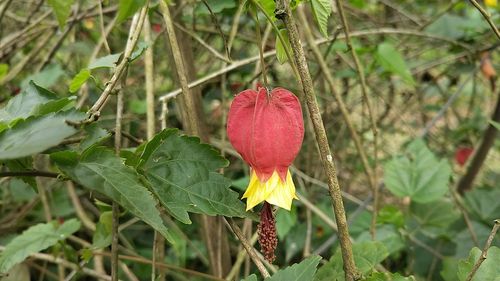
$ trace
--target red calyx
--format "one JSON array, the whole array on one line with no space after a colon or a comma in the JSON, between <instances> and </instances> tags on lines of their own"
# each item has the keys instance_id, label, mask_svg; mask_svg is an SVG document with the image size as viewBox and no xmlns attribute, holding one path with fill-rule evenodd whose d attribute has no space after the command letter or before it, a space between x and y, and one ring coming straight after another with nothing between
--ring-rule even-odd
<instances>
[{"instance_id":1,"label":"red calyx","mask_svg":"<svg viewBox=\"0 0 500 281\"><path fill-rule=\"evenodd\" d=\"M227 132L230 142L243 158L255 171L261 181L266 181L276 170L284 183L288 168L292 163L300 149L304 134L304 129L301 106L297 97L288 90L281 88L275 88L269 94L266 88L261 87L257 91L250 89L241 92L233 99L228 115Z\"/></svg>"},{"instance_id":2,"label":"red calyx","mask_svg":"<svg viewBox=\"0 0 500 281\"><path fill-rule=\"evenodd\" d=\"M457 149L455 155L455 160L460 166L464 166L464 165L467 161L473 152L473 148L469 147L461 147Z\"/></svg>"}]
</instances>

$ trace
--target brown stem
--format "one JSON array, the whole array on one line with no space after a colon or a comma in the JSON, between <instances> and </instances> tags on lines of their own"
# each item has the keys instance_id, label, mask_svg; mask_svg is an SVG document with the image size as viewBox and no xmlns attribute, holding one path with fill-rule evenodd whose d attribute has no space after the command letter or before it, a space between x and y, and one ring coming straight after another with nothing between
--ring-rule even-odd
<instances>
[{"instance_id":1,"label":"brown stem","mask_svg":"<svg viewBox=\"0 0 500 281\"><path fill-rule=\"evenodd\" d=\"M0 178L5 177L22 177L26 176L31 177L42 177L57 178L60 174L46 171L41 171L35 170L33 171L16 171L0 172Z\"/></svg>"},{"instance_id":2,"label":"brown stem","mask_svg":"<svg viewBox=\"0 0 500 281\"><path fill-rule=\"evenodd\" d=\"M480 266L487 257L487 253L495 236L497 232L500 227L500 219L496 219L494 222L494 225L485 245L483 249L480 257L476 263L474 265L471 271L467 277L466 281L471 281Z\"/></svg>"},{"instance_id":3,"label":"brown stem","mask_svg":"<svg viewBox=\"0 0 500 281\"><path fill-rule=\"evenodd\" d=\"M159 1L160 5L160 9L163 16L170 45L177 75L182 89L185 112L187 120L186 119L188 129L190 133L196 135L200 135L199 132L200 132L198 124L195 107L195 103L188 86L187 74L178 42L169 8L165 1Z\"/></svg>"},{"instance_id":4,"label":"brown stem","mask_svg":"<svg viewBox=\"0 0 500 281\"><path fill-rule=\"evenodd\" d=\"M488 23L495 34L498 38L499 40L500 38L500 32L496 26L493 22L489 13L475 0L469 0L476 9L481 13L484 18Z\"/></svg>"},{"instance_id":5,"label":"brown stem","mask_svg":"<svg viewBox=\"0 0 500 281\"><path fill-rule=\"evenodd\" d=\"M114 73L110 80L106 85L106 87L103 92L98 99L90 109L89 112L90 116L89 121L96 120L99 116L101 110L105 104L109 96L113 91L118 82L126 67L129 63L130 58L140 35L145 18L148 10L149 0L145 5L141 10L136 21L132 21L131 28L129 34L128 40L123 54L123 58L116 68Z\"/></svg>"},{"instance_id":6,"label":"brown stem","mask_svg":"<svg viewBox=\"0 0 500 281\"><path fill-rule=\"evenodd\" d=\"M233 219L230 218L228 222L229 225L232 230L242 244L245 249L252 260L257 267L261 274L264 279L270 277L269 273L262 262L259 258L255 250L240 229Z\"/></svg>"},{"instance_id":7,"label":"brown stem","mask_svg":"<svg viewBox=\"0 0 500 281\"><path fill-rule=\"evenodd\" d=\"M491 123L484 133L481 143L474 154L470 164L465 175L459 180L457 187L457 191L462 195L467 191L471 189L474 180L482 166L484 162L489 151L495 142L498 129L494 127ZM496 106L491 118L494 122L500 122L500 95L496 94L498 95L497 100Z\"/></svg>"},{"instance_id":8,"label":"brown stem","mask_svg":"<svg viewBox=\"0 0 500 281\"><path fill-rule=\"evenodd\" d=\"M200 95L194 95L190 90L188 84L188 71L189 67L188 63L189 53L182 53L180 48L178 39L174 29L173 20L168 6L165 1L160 1L160 8L164 21L167 35L178 80L181 86L182 93L182 97L181 101L183 110L182 112L186 127L186 131L191 134L198 136L202 139L208 139L204 136L201 124L201 118L202 104L195 99ZM224 276L229 269L230 258L229 249L226 232L223 231L223 225L220 217L209 217L203 214L201 217L203 239L207 247L207 251L209 255L211 271L217 276Z\"/></svg>"},{"instance_id":9,"label":"brown stem","mask_svg":"<svg viewBox=\"0 0 500 281\"><path fill-rule=\"evenodd\" d=\"M208 274L196 271L181 267L163 263L161 262L156 262L155 265L156 267L166 269L171 269L177 271L183 272L188 274L196 276L201 277L207 280L211 280L224 281L224 279ZM131 261L143 264L153 264L151 260L139 256L123 255L119 255L119 259ZM106 256L110 256L110 253L94 251L93 254L96 255ZM1 245L0 248L1 250Z\"/></svg>"},{"instance_id":10,"label":"brown stem","mask_svg":"<svg viewBox=\"0 0 500 281\"><path fill-rule=\"evenodd\" d=\"M323 168L327 176L330 194L334 209L338 230L343 261L343 266L345 274L346 281L360 280L361 276L357 269L353 258L352 247L349 235L344 206L342 201L341 192L337 177L337 173L332 154L330 150L326 133L314 91L312 82L305 56L304 51L300 42L298 30L289 5L289 1L285 0L276 0L276 8L275 13L277 18L282 19L289 33L289 38L293 51L294 59L298 69L305 98L306 103L309 110L311 120L313 124L317 142L319 147Z\"/></svg>"}]
</instances>

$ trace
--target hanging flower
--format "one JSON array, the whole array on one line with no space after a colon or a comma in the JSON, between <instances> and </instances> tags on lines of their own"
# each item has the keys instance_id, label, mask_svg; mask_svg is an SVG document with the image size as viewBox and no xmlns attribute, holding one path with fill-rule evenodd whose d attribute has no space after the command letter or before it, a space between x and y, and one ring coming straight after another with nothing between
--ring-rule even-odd
<instances>
[{"instance_id":1,"label":"hanging flower","mask_svg":"<svg viewBox=\"0 0 500 281\"><path fill-rule=\"evenodd\" d=\"M471 147L460 147L456 150L455 155L455 160L458 164L459 166L463 167L473 152L473 148Z\"/></svg>"},{"instance_id":2,"label":"hanging flower","mask_svg":"<svg viewBox=\"0 0 500 281\"><path fill-rule=\"evenodd\" d=\"M289 168L299 151L303 140L304 130L301 106L297 97L288 90L281 88L275 88L269 93L266 88L260 87L257 91L249 89L238 94L234 99L231 105L228 116L227 131L230 142L243 158L251 167L251 175L250 182L242 198L247 198L247 211L263 201L290 210L293 199L297 199L295 192L295 187L290 173Z\"/></svg>"}]
</instances>

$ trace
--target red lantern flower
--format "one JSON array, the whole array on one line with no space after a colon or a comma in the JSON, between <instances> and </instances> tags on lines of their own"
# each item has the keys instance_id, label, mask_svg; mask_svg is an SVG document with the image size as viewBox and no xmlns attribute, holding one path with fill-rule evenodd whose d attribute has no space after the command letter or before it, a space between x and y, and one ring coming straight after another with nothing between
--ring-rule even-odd
<instances>
[{"instance_id":1,"label":"red lantern flower","mask_svg":"<svg viewBox=\"0 0 500 281\"><path fill-rule=\"evenodd\" d=\"M460 166L464 166L467 161L473 152L473 148L469 147L461 147L457 149L455 155L455 160L459 165Z\"/></svg>"},{"instance_id":2,"label":"red lantern flower","mask_svg":"<svg viewBox=\"0 0 500 281\"><path fill-rule=\"evenodd\" d=\"M238 94L234 99L231 105L228 116L227 131L230 142L252 169L250 183L243 197L247 199L247 211L263 201L290 210L293 199L296 198L294 184L288 168L292 163L300 149L304 134L304 129L301 106L297 97L288 90L281 88L275 88L269 93L266 88L261 87L257 91L249 89Z\"/></svg>"}]
</instances>

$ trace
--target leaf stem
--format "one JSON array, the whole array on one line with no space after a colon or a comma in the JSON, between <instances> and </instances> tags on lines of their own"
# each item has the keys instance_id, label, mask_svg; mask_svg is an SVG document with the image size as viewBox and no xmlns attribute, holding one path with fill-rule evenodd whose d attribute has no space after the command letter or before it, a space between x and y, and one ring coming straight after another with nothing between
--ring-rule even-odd
<instances>
[{"instance_id":1,"label":"leaf stem","mask_svg":"<svg viewBox=\"0 0 500 281\"><path fill-rule=\"evenodd\" d=\"M280 32L279 29L270 16L266 13L264 8L262 6L259 1L253 0L252 1L256 6L261 11L272 26L276 33L283 46L287 46L286 45L286 41L285 39ZM299 73L295 64L292 56L289 50L285 47L284 50L290 64L294 72L296 78L299 79Z\"/></svg>"},{"instance_id":2,"label":"leaf stem","mask_svg":"<svg viewBox=\"0 0 500 281\"><path fill-rule=\"evenodd\" d=\"M260 23L258 17L258 13L257 12L253 13L252 13L256 26L256 30L257 42L259 51L260 61L262 71L261 72L263 80L264 85L268 90L269 88L269 84L267 78L267 69L264 58L263 53L263 43L262 39Z\"/></svg>"}]
</instances>

